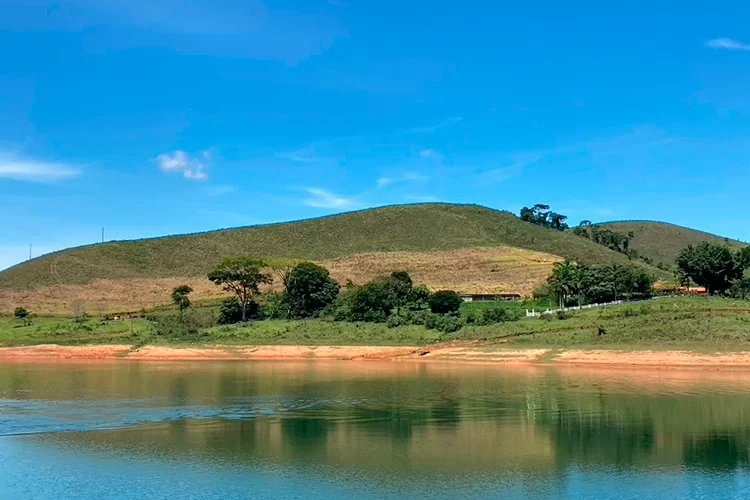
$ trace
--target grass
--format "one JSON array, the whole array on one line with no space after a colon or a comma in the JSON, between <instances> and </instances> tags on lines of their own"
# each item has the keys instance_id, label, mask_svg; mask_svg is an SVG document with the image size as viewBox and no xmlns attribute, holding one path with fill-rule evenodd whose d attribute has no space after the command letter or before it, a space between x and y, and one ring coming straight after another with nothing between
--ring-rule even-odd
<instances>
[{"instance_id":1,"label":"grass","mask_svg":"<svg viewBox=\"0 0 750 500\"><path fill-rule=\"evenodd\" d=\"M513 323L483 327L465 327L457 337L466 340L485 340L489 343L509 342L518 347L535 347L630 348L710 350L750 350L750 302L716 298L687 298L664 298L645 303L571 313L568 319L561 320L553 317L546 319L528 319ZM600 328L606 331L606 335L599 335Z\"/></svg>"},{"instance_id":2,"label":"grass","mask_svg":"<svg viewBox=\"0 0 750 500\"><path fill-rule=\"evenodd\" d=\"M486 349L496 349L501 346L525 347L688 350L695 351L750 351L750 302L715 298L686 297L657 299L649 302L572 313L568 319L559 319L555 316L547 319L525 318L518 321L489 326L468 326L451 336L419 326L388 328L385 324L332 322L327 320L291 321L268 320L241 325L207 327L187 336L168 336L159 332L156 324L144 319L135 319L131 330L130 321L102 321L93 319L81 324L67 318L36 318L32 326L24 327L10 317L0 317L0 345L7 346L50 344L69 345L92 344L178 344L273 345L425 345L445 340L484 341ZM489 307L544 308L545 304L519 303L486 303L464 304L463 314ZM209 304L193 313L204 317L212 314L216 304ZM155 312L156 317L168 316L174 312L165 307ZM600 328L606 331L605 335L598 334Z\"/></svg>"},{"instance_id":3,"label":"grass","mask_svg":"<svg viewBox=\"0 0 750 500\"><path fill-rule=\"evenodd\" d=\"M516 293L527 295L547 279L554 265L560 258L549 254L507 247L428 252L396 252L363 254L351 257L321 262L341 284L349 280L361 284L398 269L408 270L416 283L425 284L433 290L450 289L465 293ZM171 303L170 292L175 287L186 283L194 289L192 297L194 301L214 300L226 294L204 277L189 278L99 280L87 285L61 285L30 291L0 290L0 312L11 313L15 307L21 305L39 314L52 315L69 315L72 303L83 303L89 313L94 314L147 310Z\"/></svg>"},{"instance_id":4,"label":"grass","mask_svg":"<svg viewBox=\"0 0 750 500\"><path fill-rule=\"evenodd\" d=\"M660 222L642 221L625 221L601 224L602 226L623 234L633 231L634 237L630 244L630 248L635 250L641 255L651 259L655 262L673 266L681 250L690 245L694 246L704 242L720 244L725 243L738 248L746 245L744 243L703 232L675 225Z\"/></svg>"},{"instance_id":5,"label":"grass","mask_svg":"<svg viewBox=\"0 0 750 500\"><path fill-rule=\"evenodd\" d=\"M78 323L69 318L51 317L42 317L34 318L32 325L23 327L19 321L9 317L0 317L0 346L11 347L15 346L48 344L67 345L100 344L137 344L146 342L152 337L153 331L152 324L144 319L134 319L131 326L131 320L115 321L108 321L90 320L83 323Z\"/></svg>"},{"instance_id":6,"label":"grass","mask_svg":"<svg viewBox=\"0 0 750 500\"><path fill-rule=\"evenodd\" d=\"M511 214L473 205L425 204L381 208L298 222L224 230L207 233L142 240L99 244L53 253L16 266L0 273L0 290L32 290L55 285L77 285L90 284L96 280L149 279L202 277L222 258L242 256L288 258L328 261L370 253L393 252L433 252L506 246L541 252L588 263L630 262L626 257L569 232L560 232L525 223ZM663 272L650 268L657 275Z\"/></svg>"},{"instance_id":7,"label":"grass","mask_svg":"<svg viewBox=\"0 0 750 500\"><path fill-rule=\"evenodd\" d=\"M384 324L362 323L339 323L317 320L313 321L266 321L253 323L246 325L219 326L201 332L213 342L224 344L263 345L391 345L396 346L400 345L419 346L442 340L448 340L446 336L434 330L428 330L421 326L406 326L395 328L387 328Z\"/></svg>"}]
</instances>

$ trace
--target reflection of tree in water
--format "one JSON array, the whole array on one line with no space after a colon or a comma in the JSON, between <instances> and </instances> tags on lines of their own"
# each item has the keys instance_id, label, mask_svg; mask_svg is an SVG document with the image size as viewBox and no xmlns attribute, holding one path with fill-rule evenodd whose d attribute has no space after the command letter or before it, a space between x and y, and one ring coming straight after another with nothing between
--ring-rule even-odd
<instances>
[{"instance_id":1,"label":"reflection of tree in water","mask_svg":"<svg viewBox=\"0 0 750 500\"><path fill-rule=\"evenodd\" d=\"M715 433L704 437L686 439L684 445L684 462L687 466L706 469L731 471L740 468L747 468L750 463L750 457L748 453L748 441L747 436L738 435L720 434Z\"/></svg>"},{"instance_id":2,"label":"reflection of tree in water","mask_svg":"<svg viewBox=\"0 0 750 500\"><path fill-rule=\"evenodd\" d=\"M283 435L287 445L290 445L295 452L304 454L319 449L325 449L328 435L328 428L329 422L324 418L294 417L281 420L281 427Z\"/></svg>"},{"instance_id":3,"label":"reflection of tree in water","mask_svg":"<svg viewBox=\"0 0 750 500\"><path fill-rule=\"evenodd\" d=\"M654 452L655 442L655 430L650 418L628 419L621 415L617 419L602 413L591 414L578 411L569 411L562 409L540 422L550 429L556 448L556 455L559 462L629 465L636 464L639 459L646 458Z\"/></svg>"}]
</instances>

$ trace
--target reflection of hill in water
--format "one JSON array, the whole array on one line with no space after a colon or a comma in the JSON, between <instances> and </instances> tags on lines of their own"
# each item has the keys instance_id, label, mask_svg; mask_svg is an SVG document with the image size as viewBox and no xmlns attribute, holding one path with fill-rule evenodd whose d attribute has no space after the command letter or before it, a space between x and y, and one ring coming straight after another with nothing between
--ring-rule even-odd
<instances>
[{"instance_id":1,"label":"reflection of hill in water","mask_svg":"<svg viewBox=\"0 0 750 500\"><path fill-rule=\"evenodd\" d=\"M502 371L494 367L470 367L393 363L343 363L305 363L153 365L137 364L46 367L0 367L0 397L22 401L30 397L44 401L38 412L50 411L71 400L82 399L93 416L106 404L124 402L117 412L133 411L133 421L145 422L146 426L114 431L47 434L37 439L50 445L180 458L186 456L212 461L269 466L289 463L304 467L329 466L367 472L378 471L393 474L487 474L518 471L548 471L555 474L577 466L616 467L691 467L721 471L748 466L749 435L746 429L750 403L739 380L712 380L700 374L674 385L667 374L658 381L603 373L563 373L538 369Z\"/></svg>"}]
</instances>

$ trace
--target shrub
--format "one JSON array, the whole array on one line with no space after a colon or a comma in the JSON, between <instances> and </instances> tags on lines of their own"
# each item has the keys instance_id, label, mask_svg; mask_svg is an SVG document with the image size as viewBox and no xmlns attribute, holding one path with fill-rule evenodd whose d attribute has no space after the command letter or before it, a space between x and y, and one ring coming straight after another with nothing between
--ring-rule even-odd
<instances>
[{"instance_id":1,"label":"shrub","mask_svg":"<svg viewBox=\"0 0 750 500\"><path fill-rule=\"evenodd\" d=\"M444 290L436 292L430 297L429 302L430 310L436 314L448 314L458 312L464 300L454 291Z\"/></svg>"},{"instance_id":2,"label":"shrub","mask_svg":"<svg viewBox=\"0 0 750 500\"><path fill-rule=\"evenodd\" d=\"M270 293L264 297L264 302L260 306L259 317L265 319L285 319L289 317L289 308L286 294L280 293Z\"/></svg>"},{"instance_id":3,"label":"shrub","mask_svg":"<svg viewBox=\"0 0 750 500\"><path fill-rule=\"evenodd\" d=\"M489 325L514 321L520 320L520 312L506 308L489 308L483 310L481 316L477 319L479 325Z\"/></svg>"},{"instance_id":4,"label":"shrub","mask_svg":"<svg viewBox=\"0 0 750 500\"><path fill-rule=\"evenodd\" d=\"M30 326L32 323L32 316L26 308L22 307L17 307L14 311L14 317L22 322L24 326Z\"/></svg>"},{"instance_id":5,"label":"shrub","mask_svg":"<svg viewBox=\"0 0 750 500\"><path fill-rule=\"evenodd\" d=\"M242 322L243 309L242 305L238 299L233 297L224 300L220 309L218 323L224 325ZM260 308L257 302L253 301L250 301L247 306L246 313L246 319L260 319Z\"/></svg>"},{"instance_id":6,"label":"shrub","mask_svg":"<svg viewBox=\"0 0 750 500\"><path fill-rule=\"evenodd\" d=\"M556 316L558 320L565 320L569 318L571 316L570 315L567 311L563 310L559 310L556 312Z\"/></svg>"}]
</instances>

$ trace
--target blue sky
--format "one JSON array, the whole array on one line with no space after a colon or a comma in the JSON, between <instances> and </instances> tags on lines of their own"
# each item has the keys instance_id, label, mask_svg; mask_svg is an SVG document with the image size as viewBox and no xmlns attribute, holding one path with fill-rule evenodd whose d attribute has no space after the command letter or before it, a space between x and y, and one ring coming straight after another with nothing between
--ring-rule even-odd
<instances>
[{"instance_id":1,"label":"blue sky","mask_svg":"<svg viewBox=\"0 0 750 500\"><path fill-rule=\"evenodd\" d=\"M750 190L750 10L748 2L489 2L319 0L262 2L255 0L2 0L0 12L0 269L26 259L30 242L35 254L98 241L104 226L107 239L130 239L310 217L379 205L431 201L476 203L517 212L523 205L544 202L578 220L660 219L750 241L746 195Z\"/></svg>"}]
</instances>

